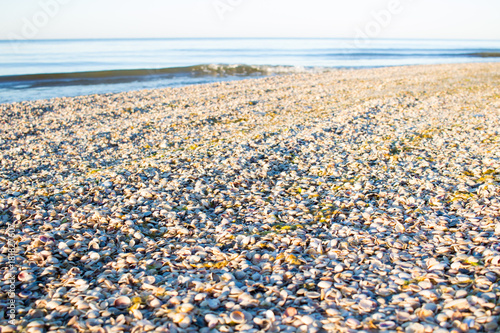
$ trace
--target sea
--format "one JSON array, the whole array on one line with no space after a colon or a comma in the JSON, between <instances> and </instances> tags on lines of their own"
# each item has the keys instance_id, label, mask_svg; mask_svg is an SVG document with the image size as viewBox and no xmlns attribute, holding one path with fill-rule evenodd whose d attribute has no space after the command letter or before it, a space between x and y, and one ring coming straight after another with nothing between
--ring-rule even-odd
<instances>
[{"instance_id":1,"label":"sea","mask_svg":"<svg viewBox=\"0 0 500 333\"><path fill-rule=\"evenodd\" d=\"M189 85L266 76L294 72L302 72L346 68L350 69L392 66L500 61L500 41L458 40L411 40L391 39L355 40L351 39L247 38L243 39L225 38L185 38L179 39L22 40L0 41L0 103L20 102L59 97L98 94Z\"/></svg>"}]
</instances>

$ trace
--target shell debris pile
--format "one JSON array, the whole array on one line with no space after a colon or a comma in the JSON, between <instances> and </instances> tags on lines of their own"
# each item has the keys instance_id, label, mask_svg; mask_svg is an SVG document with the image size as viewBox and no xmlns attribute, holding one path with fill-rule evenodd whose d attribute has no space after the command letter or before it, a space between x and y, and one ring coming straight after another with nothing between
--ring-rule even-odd
<instances>
[{"instance_id":1,"label":"shell debris pile","mask_svg":"<svg viewBox=\"0 0 500 333\"><path fill-rule=\"evenodd\" d=\"M0 261L2 273L0 296L1 333L10 332L403 332L498 332L500 309L500 64L473 64L402 67L293 74L233 82L0 105ZM17 247L15 270L9 271L7 223L17 222L13 238ZM15 324L8 322L10 279L15 279L16 311Z\"/></svg>"}]
</instances>

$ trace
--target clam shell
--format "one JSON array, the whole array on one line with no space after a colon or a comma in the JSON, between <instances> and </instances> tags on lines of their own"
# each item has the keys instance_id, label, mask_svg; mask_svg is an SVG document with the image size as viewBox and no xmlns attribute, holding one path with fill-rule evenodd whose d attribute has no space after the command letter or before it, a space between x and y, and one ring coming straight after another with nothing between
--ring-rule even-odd
<instances>
[{"instance_id":1,"label":"clam shell","mask_svg":"<svg viewBox=\"0 0 500 333\"><path fill-rule=\"evenodd\" d=\"M18 280L24 282L31 282L36 280L35 276L25 271L18 273Z\"/></svg>"},{"instance_id":2,"label":"clam shell","mask_svg":"<svg viewBox=\"0 0 500 333\"><path fill-rule=\"evenodd\" d=\"M240 324L245 322L245 316L243 312L239 311L232 311L230 314L230 318L233 323L235 323Z\"/></svg>"},{"instance_id":3,"label":"clam shell","mask_svg":"<svg viewBox=\"0 0 500 333\"><path fill-rule=\"evenodd\" d=\"M113 306L117 308L122 309L129 307L132 303L130 298L126 296L120 296L113 302Z\"/></svg>"},{"instance_id":4,"label":"clam shell","mask_svg":"<svg viewBox=\"0 0 500 333\"><path fill-rule=\"evenodd\" d=\"M287 317L292 317L296 315L297 315L298 312L297 312L296 308L292 307L288 307L284 312L284 316Z\"/></svg>"}]
</instances>

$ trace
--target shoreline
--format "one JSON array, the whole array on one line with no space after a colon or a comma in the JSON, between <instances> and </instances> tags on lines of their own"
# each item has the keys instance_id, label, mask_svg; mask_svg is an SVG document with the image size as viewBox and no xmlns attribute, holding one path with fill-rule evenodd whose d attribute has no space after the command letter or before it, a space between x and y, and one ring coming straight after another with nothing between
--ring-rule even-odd
<instances>
[{"instance_id":1,"label":"shoreline","mask_svg":"<svg viewBox=\"0 0 500 333\"><path fill-rule=\"evenodd\" d=\"M493 58L500 58L500 53L486 52L477 54L477 58L484 58L483 62L467 62L436 64L391 65L355 66L339 66L335 67L319 66L265 65L225 64L204 64L189 66L158 68L119 69L76 72L63 72L32 74L6 75L0 76L0 104L32 102L57 98L112 94L155 89L174 88L218 82L227 82L291 74L333 72L340 70L367 70L381 68L425 66L454 65L480 63L496 63L500 61L492 61ZM25 96L30 93L36 96L41 94L42 98L15 101L15 100L6 101L2 94ZM57 87L61 90L65 91L67 95L62 95L51 93ZM75 89L83 93L75 95ZM477 53L470 53L471 58ZM13 88L17 86L24 86L21 88ZM49 88L49 92L42 90Z\"/></svg>"},{"instance_id":2,"label":"shoreline","mask_svg":"<svg viewBox=\"0 0 500 333\"><path fill-rule=\"evenodd\" d=\"M1 263L5 284L16 276L14 325L3 324L2 331L25 329L27 325L46 330L121 327L125 332L133 329L156 332L209 332L213 328L226 332L266 330L324 332L379 331L448 332L453 329L495 332L500 318L500 129L500 63L485 63L408 66L293 74L189 86L0 104L0 135L2 162L0 181ZM15 241L17 252L14 268L9 268L8 248ZM9 293L0 293L0 308L8 311Z\"/></svg>"}]
</instances>

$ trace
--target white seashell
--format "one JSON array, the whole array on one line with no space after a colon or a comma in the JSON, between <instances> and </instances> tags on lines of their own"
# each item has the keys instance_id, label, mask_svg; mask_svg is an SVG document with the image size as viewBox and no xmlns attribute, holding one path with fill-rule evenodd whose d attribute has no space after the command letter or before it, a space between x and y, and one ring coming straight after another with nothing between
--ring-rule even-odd
<instances>
[{"instance_id":1,"label":"white seashell","mask_svg":"<svg viewBox=\"0 0 500 333\"><path fill-rule=\"evenodd\" d=\"M462 274L458 274L456 277L456 281L460 283L466 283L470 281L471 279L468 275Z\"/></svg>"},{"instance_id":2,"label":"white seashell","mask_svg":"<svg viewBox=\"0 0 500 333\"><path fill-rule=\"evenodd\" d=\"M63 250L69 249L68 245L64 242L59 242L58 247L58 249Z\"/></svg>"},{"instance_id":3,"label":"white seashell","mask_svg":"<svg viewBox=\"0 0 500 333\"><path fill-rule=\"evenodd\" d=\"M452 308L460 310L465 310L469 308L470 306L470 305L467 299L459 299L448 302L443 306L445 307L443 308L448 309Z\"/></svg>"},{"instance_id":4,"label":"white seashell","mask_svg":"<svg viewBox=\"0 0 500 333\"><path fill-rule=\"evenodd\" d=\"M89 256L91 260L99 260L100 258L100 254L96 252L89 252L88 255Z\"/></svg>"},{"instance_id":5,"label":"white seashell","mask_svg":"<svg viewBox=\"0 0 500 333\"><path fill-rule=\"evenodd\" d=\"M113 302L113 306L117 308L122 309L129 307L131 305L131 301L129 297L125 296L120 296Z\"/></svg>"},{"instance_id":6,"label":"white seashell","mask_svg":"<svg viewBox=\"0 0 500 333\"><path fill-rule=\"evenodd\" d=\"M274 312L271 310L267 310L265 313L266 317L272 322L274 322L276 320Z\"/></svg>"},{"instance_id":7,"label":"white seashell","mask_svg":"<svg viewBox=\"0 0 500 333\"><path fill-rule=\"evenodd\" d=\"M197 255L193 255L189 257L188 260L191 263L197 263L201 261L201 257Z\"/></svg>"},{"instance_id":8,"label":"white seashell","mask_svg":"<svg viewBox=\"0 0 500 333\"><path fill-rule=\"evenodd\" d=\"M443 313L441 313L436 316L436 321L439 323L443 323L449 320L449 317L445 314Z\"/></svg>"},{"instance_id":9,"label":"white seashell","mask_svg":"<svg viewBox=\"0 0 500 333\"><path fill-rule=\"evenodd\" d=\"M206 314L204 318L207 323L214 321L218 321L218 317L216 315L209 313L210 314Z\"/></svg>"},{"instance_id":10,"label":"white seashell","mask_svg":"<svg viewBox=\"0 0 500 333\"><path fill-rule=\"evenodd\" d=\"M179 327L184 328L186 328L190 326L192 322L191 317L186 315L180 322L178 322Z\"/></svg>"},{"instance_id":11,"label":"white seashell","mask_svg":"<svg viewBox=\"0 0 500 333\"><path fill-rule=\"evenodd\" d=\"M251 241L250 236L246 236L241 240L241 244L244 246L248 246L246 245L250 244Z\"/></svg>"},{"instance_id":12,"label":"white seashell","mask_svg":"<svg viewBox=\"0 0 500 333\"><path fill-rule=\"evenodd\" d=\"M321 281L318 283L318 287L322 289L329 289L332 285L333 283L329 281Z\"/></svg>"},{"instance_id":13,"label":"white seashell","mask_svg":"<svg viewBox=\"0 0 500 333\"><path fill-rule=\"evenodd\" d=\"M360 301L358 305L359 310L365 312L369 312L375 309L377 305L375 302L367 299L364 299Z\"/></svg>"},{"instance_id":14,"label":"white seashell","mask_svg":"<svg viewBox=\"0 0 500 333\"><path fill-rule=\"evenodd\" d=\"M161 306L161 302L158 298L154 297L154 298L148 301L148 305L153 308L157 308Z\"/></svg>"},{"instance_id":15,"label":"white seashell","mask_svg":"<svg viewBox=\"0 0 500 333\"><path fill-rule=\"evenodd\" d=\"M314 320L311 316L305 315L299 318L304 324L309 326L310 325L314 322Z\"/></svg>"},{"instance_id":16,"label":"white seashell","mask_svg":"<svg viewBox=\"0 0 500 333\"><path fill-rule=\"evenodd\" d=\"M137 309L133 309L132 312L133 315L135 319L140 320L144 319L143 318L143 316L142 312Z\"/></svg>"},{"instance_id":17,"label":"white seashell","mask_svg":"<svg viewBox=\"0 0 500 333\"><path fill-rule=\"evenodd\" d=\"M187 313L193 310L194 309L194 305L190 303L183 303L178 307L178 311L181 312Z\"/></svg>"},{"instance_id":18,"label":"white seashell","mask_svg":"<svg viewBox=\"0 0 500 333\"><path fill-rule=\"evenodd\" d=\"M58 307L61 303L57 301L51 301L47 303L45 307L49 310L53 310Z\"/></svg>"},{"instance_id":19,"label":"white seashell","mask_svg":"<svg viewBox=\"0 0 500 333\"><path fill-rule=\"evenodd\" d=\"M41 321L37 320L33 321L30 321L27 325L27 327L44 327L45 325L45 323Z\"/></svg>"},{"instance_id":20,"label":"white seashell","mask_svg":"<svg viewBox=\"0 0 500 333\"><path fill-rule=\"evenodd\" d=\"M397 320L401 322L404 322L409 321L411 316L410 315L408 312L397 312L396 317Z\"/></svg>"},{"instance_id":21,"label":"white seashell","mask_svg":"<svg viewBox=\"0 0 500 333\"><path fill-rule=\"evenodd\" d=\"M432 265L428 268L429 271L444 270L446 268L446 264L441 263L437 263Z\"/></svg>"},{"instance_id":22,"label":"white seashell","mask_svg":"<svg viewBox=\"0 0 500 333\"><path fill-rule=\"evenodd\" d=\"M113 186L113 182L112 182L108 180L108 181L103 182L102 186L103 185L105 187L109 188Z\"/></svg>"},{"instance_id":23,"label":"white seashell","mask_svg":"<svg viewBox=\"0 0 500 333\"><path fill-rule=\"evenodd\" d=\"M424 333L425 329L425 328L422 324L418 323L413 323L406 327L405 332L406 333Z\"/></svg>"},{"instance_id":24,"label":"white seashell","mask_svg":"<svg viewBox=\"0 0 500 333\"><path fill-rule=\"evenodd\" d=\"M359 328L358 327L362 324L356 319L352 318L348 318L345 322L347 326L353 329Z\"/></svg>"},{"instance_id":25,"label":"white seashell","mask_svg":"<svg viewBox=\"0 0 500 333\"><path fill-rule=\"evenodd\" d=\"M321 294L317 292L309 291L311 292L307 292L306 291L305 296L311 299L316 299L321 297Z\"/></svg>"},{"instance_id":26,"label":"white seashell","mask_svg":"<svg viewBox=\"0 0 500 333\"><path fill-rule=\"evenodd\" d=\"M433 285L432 284L430 281L423 280L425 281L421 281L418 283L418 287L419 286L423 289L431 289Z\"/></svg>"}]
</instances>

